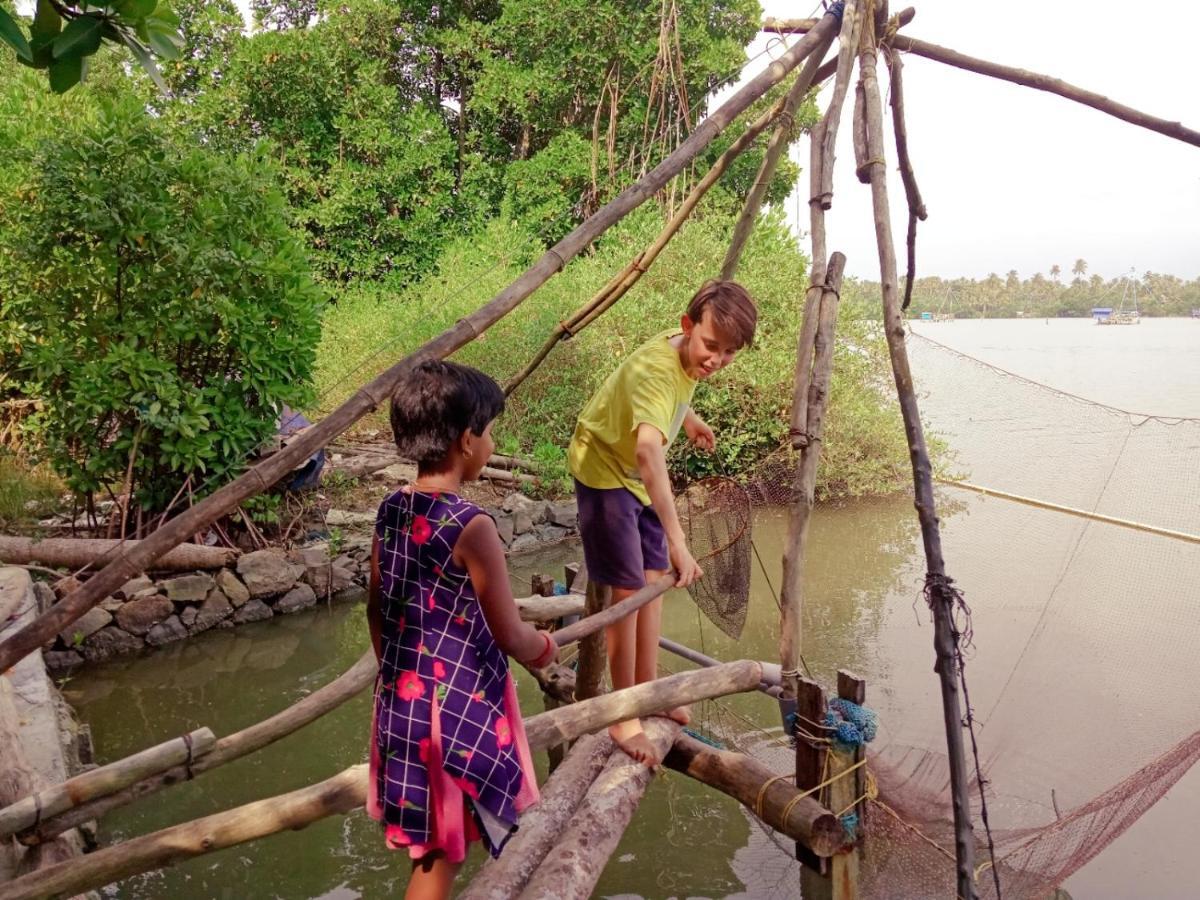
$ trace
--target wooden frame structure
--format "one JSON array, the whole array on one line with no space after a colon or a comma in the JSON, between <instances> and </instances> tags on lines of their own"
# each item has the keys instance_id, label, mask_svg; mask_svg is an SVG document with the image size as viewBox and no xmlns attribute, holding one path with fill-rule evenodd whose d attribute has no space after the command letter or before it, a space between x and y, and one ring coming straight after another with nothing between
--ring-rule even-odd
<instances>
[{"instance_id":1,"label":"wooden frame structure","mask_svg":"<svg viewBox=\"0 0 1200 900\"><path fill-rule=\"evenodd\" d=\"M767 152L721 268L732 277L782 150L794 137L793 112L811 88L833 77L831 100L811 135L810 196L811 269L799 331L790 439L798 452L799 494L789 528L780 621L780 686L776 689L804 721L819 721L825 709L821 689L799 675L804 552L829 384L843 255L827 252L824 219L833 202L834 147L854 68L858 68L851 123L859 178L871 188L881 276L884 327L912 463L915 499L927 563L927 592L935 622L935 646L951 770L959 897L974 898L974 852L959 693L962 663L953 618L956 595L945 575L929 461L905 346L902 313L914 275L916 223L928 215L914 176L904 119L901 51L1054 94L1199 147L1200 131L1151 116L1055 78L978 59L898 33L914 17L911 8L889 18L886 0L844 0L816 20L766 20L762 30L804 37L705 119L673 153L543 254L528 270L481 308L405 357L291 443L140 541L117 543L103 555L101 570L32 623L0 643L0 673L71 624L128 579L156 564L171 565L165 555L239 504L273 484L383 401L405 371L421 359L447 356L476 338L516 307L623 216L659 192L754 102L805 62L788 95L747 127L694 189L656 240L550 336L535 358L506 388L511 393L559 343L597 319L634 285L733 159L773 127ZM548 784L543 802L510 851L462 896L587 896L649 777L632 769L604 736L578 740ZM175 741L90 773L84 792L66 784L51 797L28 798L0 812L0 826L30 842L42 841L97 815L253 751L312 721L363 690L376 675L370 652L336 680L278 715L222 739L207 732L190 737L183 761ZM564 670L534 673L555 702L525 723L533 747L554 747L631 716L649 714L686 702L764 687L762 666L748 661L726 664L603 695L603 628L669 589L669 576L611 608L590 586L583 619L554 632L559 646L583 640L579 678ZM365 800L366 766L356 766L316 785L147 835L0 885L0 899L82 891L125 876L356 808ZM819 741L800 738L794 788L747 758L700 746L669 724L655 722L648 733L667 753L667 764L752 805L759 816L806 847L814 867L833 854L831 896L856 896L856 864L836 819L812 797L822 770ZM895 143L909 211L907 286L902 304L891 224L877 63L881 51L889 67ZM552 858L545 840L562 838L563 818L579 808L598 813L567 833L564 856ZM550 614L557 598L535 597L525 606L526 619ZM847 674L838 695L862 702L862 684ZM858 796L848 777L837 782L835 796ZM837 56L822 61L836 37ZM850 773L853 760L833 764Z\"/></svg>"}]
</instances>

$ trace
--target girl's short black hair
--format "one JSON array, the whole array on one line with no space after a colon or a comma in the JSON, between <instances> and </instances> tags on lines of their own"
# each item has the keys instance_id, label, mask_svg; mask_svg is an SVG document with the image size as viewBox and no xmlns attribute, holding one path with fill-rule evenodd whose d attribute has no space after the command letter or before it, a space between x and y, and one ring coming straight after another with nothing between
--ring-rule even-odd
<instances>
[{"instance_id":1,"label":"girl's short black hair","mask_svg":"<svg viewBox=\"0 0 1200 900\"><path fill-rule=\"evenodd\" d=\"M503 412L505 404L504 392L493 379L479 370L460 364L438 360L424 360L403 376L392 393L390 419L396 445L400 454L416 462L420 468L437 471L445 462L451 445L468 429L480 436L489 424Z\"/></svg>"}]
</instances>

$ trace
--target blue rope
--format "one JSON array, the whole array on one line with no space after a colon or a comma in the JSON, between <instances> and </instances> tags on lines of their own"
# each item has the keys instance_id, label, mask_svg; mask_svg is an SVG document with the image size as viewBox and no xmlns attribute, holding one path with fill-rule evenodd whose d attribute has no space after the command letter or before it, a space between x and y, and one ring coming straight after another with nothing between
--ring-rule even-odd
<instances>
[{"instance_id":1,"label":"blue rope","mask_svg":"<svg viewBox=\"0 0 1200 900\"><path fill-rule=\"evenodd\" d=\"M839 743L850 746L860 746L873 740L877 732L877 717L874 711L864 706L839 698L829 700L824 724L834 732L834 739Z\"/></svg>"},{"instance_id":2,"label":"blue rope","mask_svg":"<svg viewBox=\"0 0 1200 900\"><path fill-rule=\"evenodd\" d=\"M851 812L839 817L847 838L847 841L852 843L857 841L858 837L858 830L860 822L858 813Z\"/></svg>"},{"instance_id":3,"label":"blue rope","mask_svg":"<svg viewBox=\"0 0 1200 900\"><path fill-rule=\"evenodd\" d=\"M724 744L697 731L691 728L685 727L683 730L684 733L709 746L719 749L725 749Z\"/></svg>"},{"instance_id":4,"label":"blue rope","mask_svg":"<svg viewBox=\"0 0 1200 900\"><path fill-rule=\"evenodd\" d=\"M826 7L826 13L836 16L839 22L841 22L844 14L845 6L844 0L837 0L837 1Z\"/></svg>"}]
</instances>

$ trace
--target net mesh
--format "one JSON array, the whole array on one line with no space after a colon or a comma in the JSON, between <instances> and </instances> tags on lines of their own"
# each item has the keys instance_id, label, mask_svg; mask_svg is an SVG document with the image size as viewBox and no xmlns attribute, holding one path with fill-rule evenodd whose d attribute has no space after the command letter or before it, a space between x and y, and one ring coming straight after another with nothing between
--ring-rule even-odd
<instances>
[{"instance_id":1,"label":"net mesh","mask_svg":"<svg viewBox=\"0 0 1200 900\"><path fill-rule=\"evenodd\" d=\"M714 476L691 483L676 499L681 524L692 552L702 568L703 576L687 588L692 599L709 620L728 636L735 639L740 637L746 622L750 593L750 566L752 533L750 496L742 486L730 478Z\"/></svg>"},{"instance_id":2,"label":"net mesh","mask_svg":"<svg viewBox=\"0 0 1200 900\"><path fill-rule=\"evenodd\" d=\"M1200 542L1152 533L1145 526L1200 536L1200 420L1130 414L1039 385L917 337L908 340L927 430L951 449L937 496L947 568L971 607L975 637L966 662L1002 897L1050 898L1063 888L1104 893L1100 876L1070 881L1181 782L1184 800L1200 796L1200 777L1187 774L1200 756L1200 706L1194 700L1195 659L1200 658L1200 634L1195 627L1195 592L1200 583ZM865 897L954 896L955 862L944 726L931 659L896 649L907 642L932 643L928 617L919 599L921 571L917 562L908 574L914 585L881 632L887 682L874 682L867 702L881 713L881 735L868 752L879 795L867 803L860 871ZM713 737L787 772L794 762L777 729L751 731L727 720L720 700L704 704L699 719ZM766 834L744 875L756 884L786 884L794 896L797 872L790 843ZM744 491L755 506L777 504L792 499L794 466L785 458L770 463ZM1184 861L1191 813L1167 811L1142 845L1167 844ZM979 812L979 787L971 764L978 889L981 897L997 896ZM1126 521L1114 524L968 490L961 482ZM1164 895L1151 875L1146 890Z\"/></svg>"}]
</instances>

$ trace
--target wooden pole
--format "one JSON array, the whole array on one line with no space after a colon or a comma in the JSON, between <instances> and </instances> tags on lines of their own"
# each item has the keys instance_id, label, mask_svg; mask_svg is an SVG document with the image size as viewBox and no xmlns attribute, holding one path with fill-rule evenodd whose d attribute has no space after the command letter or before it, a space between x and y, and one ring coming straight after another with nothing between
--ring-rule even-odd
<instances>
[{"instance_id":1,"label":"wooden pole","mask_svg":"<svg viewBox=\"0 0 1200 900\"><path fill-rule=\"evenodd\" d=\"M652 769L620 752L614 752L585 795L567 829L562 832L556 845L534 872L520 896L523 900L586 900L593 896L593 889L633 815L653 775ZM656 718L645 723L645 733L661 758L681 731L679 724L668 719Z\"/></svg>"},{"instance_id":2,"label":"wooden pole","mask_svg":"<svg viewBox=\"0 0 1200 900\"><path fill-rule=\"evenodd\" d=\"M665 637L660 636L659 643L660 648L704 667L710 668L722 665L721 661ZM763 672L762 681L759 686L760 691L774 696L780 684L780 665L759 660Z\"/></svg>"},{"instance_id":3,"label":"wooden pole","mask_svg":"<svg viewBox=\"0 0 1200 900\"><path fill-rule=\"evenodd\" d=\"M888 45L885 49L885 60L888 66L890 78L890 103L892 110L893 129L899 167L905 192L909 215L906 239L907 260L904 295L900 309L905 310L909 308L915 278L917 222L927 220L928 213L917 183L909 150L905 113L902 70L903 64L900 54L894 47Z\"/></svg>"},{"instance_id":4,"label":"wooden pole","mask_svg":"<svg viewBox=\"0 0 1200 900\"><path fill-rule=\"evenodd\" d=\"M795 773L795 787L802 792L815 789L824 779L826 749L828 744L822 725L826 710L825 692L817 682L802 678L797 685L795 733L796 742ZM796 857L804 866L801 879L803 895L809 896L823 883L814 877L828 875L828 861L815 854L802 843L796 843Z\"/></svg>"},{"instance_id":5,"label":"wooden pole","mask_svg":"<svg viewBox=\"0 0 1200 900\"><path fill-rule=\"evenodd\" d=\"M606 629L599 629L580 640L576 680L576 697L581 700L599 696L603 693L605 673L607 669ZM584 621L603 612L611 603L611 588L589 579L586 589L585 612Z\"/></svg>"},{"instance_id":6,"label":"wooden pole","mask_svg":"<svg viewBox=\"0 0 1200 900\"><path fill-rule=\"evenodd\" d=\"M526 733L531 748L548 746L575 739L583 734L594 732L615 722L650 716L682 705L729 694L747 692L757 689L763 673L758 663L747 659L709 668L679 673L562 707L533 717L526 722Z\"/></svg>"},{"instance_id":7,"label":"wooden pole","mask_svg":"<svg viewBox=\"0 0 1200 900\"><path fill-rule=\"evenodd\" d=\"M833 92L820 135L821 143L821 184L817 199L824 211L831 208L833 192L833 173L836 139L843 104L849 84L861 26L861 8L857 0L847 0L839 34L839 46L837 66Z\"/></svg>"},{"instance_id":8,"label":"wooden pole","mask_svg":"<svg viewBox=\"0 0 1200 900\"><path fill-rule=\"evenodd\" d=\"M873 26L864 36L860 58L860 71L866 104L872 198L880 264L885 331L913 469L916 508L921 529L927 565L926 583L934 620L935 669L940 680L948 753L956 839L957 891L964 900L976 898L974 883L974 839L971 819L956 662L957 642L952 622L954 598L947 585L934 497L932 473L905 343L905 329L897 289L897 268L888 200L880 92L876 75L877 57Z\"/></svg>"},{"instance_id":9,"label":"wooden pole","mask_svg":"<svg viewBox=\"0 0 1200 900\"><path fill-rule=\"evenodd\" d=\"M358 764L322 782L282 795L261 800L129 840L37 871L0 886L0 900L37 900L51 896L71 896L143 872L286 830L298 830L328 815L349 812L365 803L368 766Z\"/></svg>"},{"instance_id":10,"label":"wooden pole","mask_svg":"<svg viewBox=\"0 0 1200 900\"><path fill-rule=\"evenodd\" d=\"M636 611L674 586L677 575L671 570L654 582L640 589L629 597L615 604L605 607L601 612L591 613L578 622L557 631L552 635L560 648L580 640L584 637L595 634Z\"/></svg>"},{"instance_id":11,"label":"wooden pole","mask_svg":"<svg viewBox=\"0 0 1200 900\"><path fill-rule=\"evenodd\" d=\"M1099 94L1047 75L996 63L963 54L951 49L914 38L897 35L886 41L892 47L958 68L1057 95L1069 100L1082 104L1129 123L1196 146L1200 146L1200 131L1183 126L1180 122L1166 120L1140 111ZM812 20L792 20L768 18L763 21L762 30L781 34L804 33L810 31Z\"/></svg>"},{"instance_id":12,"label":"wooden pole","mask_svg":"<svg viewBox=\"0 0 1200 900\"><path fill-rule=\"evenodd\" d=\"M115 551L135 549L140 542L133 540L90 538L34 538L0 535L0 563L21 564L39 563L46 566L79 569L92 565ZM215 569L233 564L239 555L237 550L183 543L158 558L151 568L160 571L185 571Z\"/></svg>"},{"instance_id":13,"label":"wooden pole","mask_svg":"<svg viewBox=\"0 0 1200 900\"><path fill-rule=\"evenodd\" d=\"M796 798L801 792L788 782L775 780L777 774L748 755L712 748L685 734L680 734L664 760L666 765L736 799L773 829L803 845L820 857L831 857L844 843L844 830L839 820L813 797Z\"/></svg>"},{"instance_id":14,"label":"wooden pole","mask_svg":"<svg viewBox=\"0 0 1200 900\"><path fill-rule=\"evenodd\" d=\"M816 28L744 86L693 130L686 140L662 162L568 234L495 298L376 377L337 409L286 446L171 520L137 545L108 560L102 570L29 625L0 643L0 671L6 671L19 659L43 645L133 576L151 566L155 559L232 510L248 498L268 488L368 412L384 402L399 379L414 363L427 358L443 358L477 337L511 311L622 217L654 195L742 112L788 74L836 27L836 17L827 14Z\"/></svg>"},{"instance_id":15,"label":"wooden pole","mask_svg":"<svg viewBox=\"0 0 1200 900\"><path fill-rule=\"evenodd\" d=\"M855 900L859 895L859 852L857 839L842 852L832 856L830 863L830 880L833 900ZM862 801L865 780L860 767L854 769L853 774L836 779L829 787L829 805L834 815L839 817L854 813L858 813L859 821L856 831L861 834L865 805ZM849 749L834 742L830 750L829 777L834 777L853 768L864 758L865 752L862 744ZM838 670L838 697L862 705L865 700L865 681L845 670Z\"/></svg>"},{"instance_id":16,"label":"wooden pole","mask_svg":"<svg viewBox=\"0 0 1200 900\"><path fill-rule=\"evenodd\" d=\"M823 43L811 54L786 97L752 187L744 203L727 250L721 270L721 279L730 281L735 277L742 253L752 231L770 183L774 177L779 160L792 138L795 125L794 114L813 86L817 71L832 41L832 35L829 40Z\"/></svg>"},{"instance_id":17,"label":"wooden pole","mask_svg":"<svg viewBox=\"0 0 1200 900\"><path fill-rule=\"evenodd\" d=\"M373 683L378 670L373 651L368 651L349 669L333 681L273 716L216 741L211 751L195 760L191 766L179 765L132 784L107 796L98 797L54 818L46 817L29 839L42 843L70 829L163 788L186 780L256 751L296 731L344 703Z\"/></svg>"},{"instance_id":18,"label":"wooden pole","mask_svg":"<svg viewBox=\"0 0 1200 900\"><path fill-rule=\"evenodd\" d=\"M586 736L574 745L562 764L551 776L542 789L540 802L521 816L519 829L506 845L500 858L489 859L459 895L457 900L508 900L518 895L566 830L586 792L607 763L615 748L611 738L605 733Z\"/></svg>"},{"instance_id":19,"label":"wooden pole","mask_svg":"<svg viewBox=\"0 0 1200 900\"><path fill-rule=\"evenodd\" d=\"M104 766L86 772L22 799L0 810L0 840L36 825L43 819L48 819L97 797L106 796L171 767L197 760L212 748L217 738L209 728L201 728Z\"/></svg>"},{"instance_id":20,"label":"wooden pole","mask_svg":"<svg viewBox=\"0 0 1200 900\"><path fill-rule=\"evenodd\" d=\"M814 345L814 360L807 401L805 444L801 449L797 469L798 494L792 506L784 558L780 600L780 656L782 671L782 697L786 700L797 697L802 630L803 574L808 527L815 496L815 483L833 360L834 336L840 287L846 257L836 251L829 259L825 283L822 288Z\"/></svg>"},{"instance_id":21,"label":"wooden pole","mask_svg":"<svg viewBox=\"0 0 1200 900\"><path fill-rule=\"evenodd\" d=\"M554 578L541 574L534 574L531 579L531 592L540 599L554 598ZM566 744L550 745L547 750L549 772L553 773L562 762ZM560 706L562 701L547 693L543 693L543 704L544 710L549 711L556 709ZM551 621L558 621L562 616L554 616ZM521 618L525 620L525 611L522 609Z\"/></svg>"},{"instance_id":22,"label":"wooden pole","mask_svg":"<svg viewBox=\"0 0 1200 900\"><path fill-rule=\"evenodd\" d=\"M579 593L553 596L534 596L514 599L521 619L528 622L551 622L566 616L575 616L585 613L585 597Z\"/></svg>"}]
</instances>

